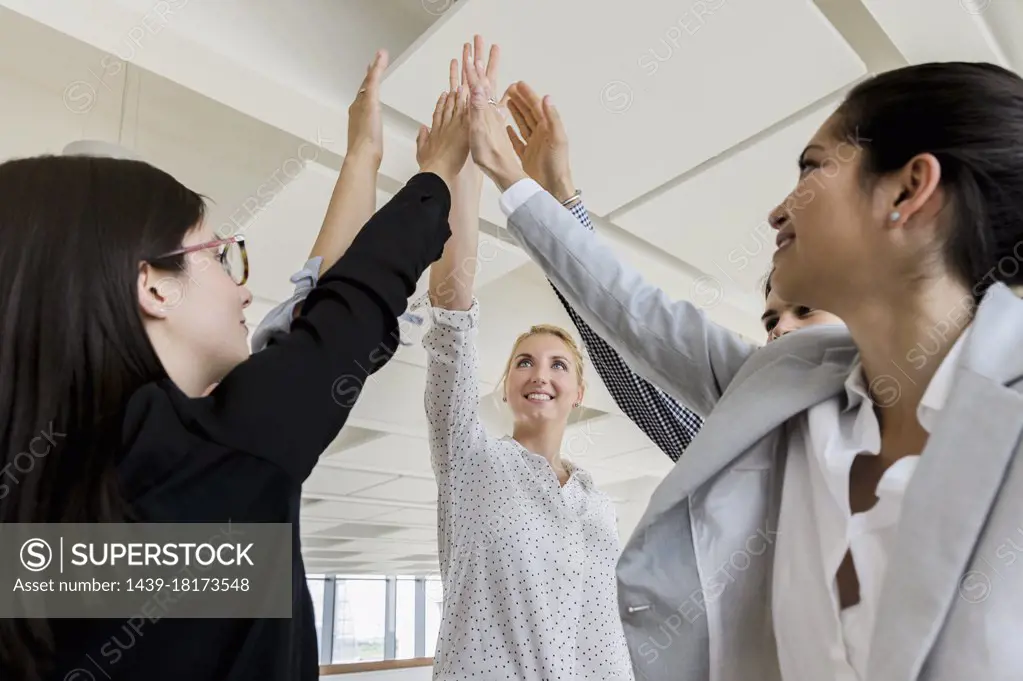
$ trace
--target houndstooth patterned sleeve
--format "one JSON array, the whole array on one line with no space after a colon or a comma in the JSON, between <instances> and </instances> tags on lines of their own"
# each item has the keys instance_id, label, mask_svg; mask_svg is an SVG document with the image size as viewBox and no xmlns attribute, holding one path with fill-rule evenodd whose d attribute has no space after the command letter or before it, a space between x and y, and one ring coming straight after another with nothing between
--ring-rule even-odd
<instances>
[{"instance_id":1,"label":"houndstooth patterned sleeve","mask_svg":"<svg viewBox=\"0 0 1023 681\"><path fill-rule=\"evenodd\" d=\"M704 423L699 416L631 370L621 356L586 323L552 284L553 289L579 332L595 368L615 402L626 416L635 424L675 463L692 441ZM594 226L583 204L580 200L568 208L584 227L592 231Z\"/></svg>"}]
</instances>

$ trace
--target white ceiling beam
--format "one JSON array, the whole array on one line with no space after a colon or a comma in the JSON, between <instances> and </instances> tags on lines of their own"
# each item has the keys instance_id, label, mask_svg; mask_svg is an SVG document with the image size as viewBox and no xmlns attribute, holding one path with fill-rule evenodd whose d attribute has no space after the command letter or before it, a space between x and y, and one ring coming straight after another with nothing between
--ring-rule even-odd
<instances>
[{"instance_id":1,"label":"white ceiling beam","mask_svg":"<svg viewBox=\"0 0 1023 681\"><path fill-rule=\"evenodd\" d=\"M233 60L209 46L187 38L175 23L188 8L185 0L164 0L144 14L111 0L36 2L32 0L0 0L1 5L108 53L93 65L82 65L82 81L96 89L103 88L98 79L108 70L124 68L124 61L139 66L295 136L311 145L341 155L347 152L347 111L323 103ZM684 264L650 245L611 229L607 238L633 265L655 274L662 273L659 283L676 295L688 296L690 291L701 287L700 275L677 272ZM414 133L403 119L399 124L385 124L385 154L380 174L402 184L419 170L415 160ZM749 310L742 312L739 301L718 301L709 316L754 338L759 331L749 322ZM487 220L503 226L504 219L497 204L498 191L486 181L480 214ZM517 246L506 244L493 278L498 279L522 257ZM315 158L310 166L330 162L328 158ZM668 279L676 279L672 286L665 286Z\"/></svg>"},{"instance_id":2,"label":"white ceiling beam","mask_svg":"<svg viewBox=\"0 0 1023 681\"><path fill-rule=\"evenodd\" d=\"M499 86L523 77L539 92L552 94L572 139L573 175L588 196L589 209L605 216L658 185L671 180L785 116L862 75L866 69L852 49L839 37L813 4L802 0L734 0L692 3L689 8L671 0L648 0L630 5L628 12L596 12L586 0L519 0L510 14L499 0L474 0L460 4L410 49L384 82L383 101L416 121L427 122L438 90L446 83L446 72L436 66L458 55L462 43L477 31L504 49ZM799 35L799 40L778 42L774 37L778 31ZM551 64L571 65L571 77ZM758 55L754 60L737 58L745 51ZM542 14L542 23L529 19Z\"/></svg>"},{"instance_id":3,"label":"white ceiling beam","mask_svg":"<svg viewBox=\"0 0 1023 681\"><path fill-rule=\"evenodd\" d=\"M985 11L993 4L998 4L999 0L966 0L937 2L933 0L861 0L906 59L913 64L935 61L987 61L1006 67L1010 66L1005 50L997 41L985 19Z\"/></svg>"}]
</instances>

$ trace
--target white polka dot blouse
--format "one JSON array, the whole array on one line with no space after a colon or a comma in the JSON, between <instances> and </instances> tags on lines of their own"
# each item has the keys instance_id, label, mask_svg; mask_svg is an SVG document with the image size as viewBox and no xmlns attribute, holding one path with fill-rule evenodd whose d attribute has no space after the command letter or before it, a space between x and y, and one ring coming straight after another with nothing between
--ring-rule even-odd
<instances>
[{"instance_id":1,"label":"white polka dot blouse","mask_svg":"<svg viewBox=\"0 0 1023 681\"><path fill-rule=\"evenodd\" d=\"M463 679L561 681L632 680L633 674L617 609L615 567L620 551L613 503L596 488L588 472L571 465L569 481L562 487L544 457L528 451L511 438L488 437L480 421L478 364L475 343L479 312L476 299L468 312L431 308L433 323L422 340L429 356L425 401L429 425L432 463L438 484L438 536L444 600L433 678L446 681Z\"/></svg>"}]
</instances>

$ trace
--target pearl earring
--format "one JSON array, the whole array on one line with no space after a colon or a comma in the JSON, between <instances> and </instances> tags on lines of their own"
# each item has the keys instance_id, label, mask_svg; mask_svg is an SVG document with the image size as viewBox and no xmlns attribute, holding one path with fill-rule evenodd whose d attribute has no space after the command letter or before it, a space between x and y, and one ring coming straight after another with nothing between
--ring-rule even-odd
<instances>
[{"instance_id":1,"label":"pearl earring","mask_svg":"<svg viewBox=\"0 0 1023 681\"><path fill-rule=\"evenodd\" d=\"M890 219L892 222L896 222L900 219L901 215L899 211L892 211L890 215Z\"/></svg>"}]
</instances>

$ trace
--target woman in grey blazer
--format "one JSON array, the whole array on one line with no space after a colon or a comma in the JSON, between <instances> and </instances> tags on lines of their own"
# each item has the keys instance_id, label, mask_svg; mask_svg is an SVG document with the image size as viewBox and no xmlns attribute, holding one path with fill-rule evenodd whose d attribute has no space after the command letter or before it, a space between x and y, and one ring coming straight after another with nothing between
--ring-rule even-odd
<instances>
[{"instance_id":1,"label":"woman in grey blazer","mask_svg":"<svg viewBox=\"0 0 1023 681\"><path fill-rule=\"evenodd\" d=\"M511 232L582 316L641 374L707 418L702 432L656 491L617 565L620 609L637 678L731 681L770 680L943 681L1017 679L1023 671L1023 562L1015 560L1023 542L1023 466L1018 466L1023 428L1023 303L1006 287L1023 281L1023 79L990 64L941 63L912 66L882 74L857 86L801 153L796 188L770 216L779 236L773 283L784 298L836 313L847 325L802 330L755 350L686 301L672 301L576 222L567 210L523 174L490 92L473 88L472 157L499 186ZM534 129L561 124L546 98Z\"/></svg>"}]
</instances>

